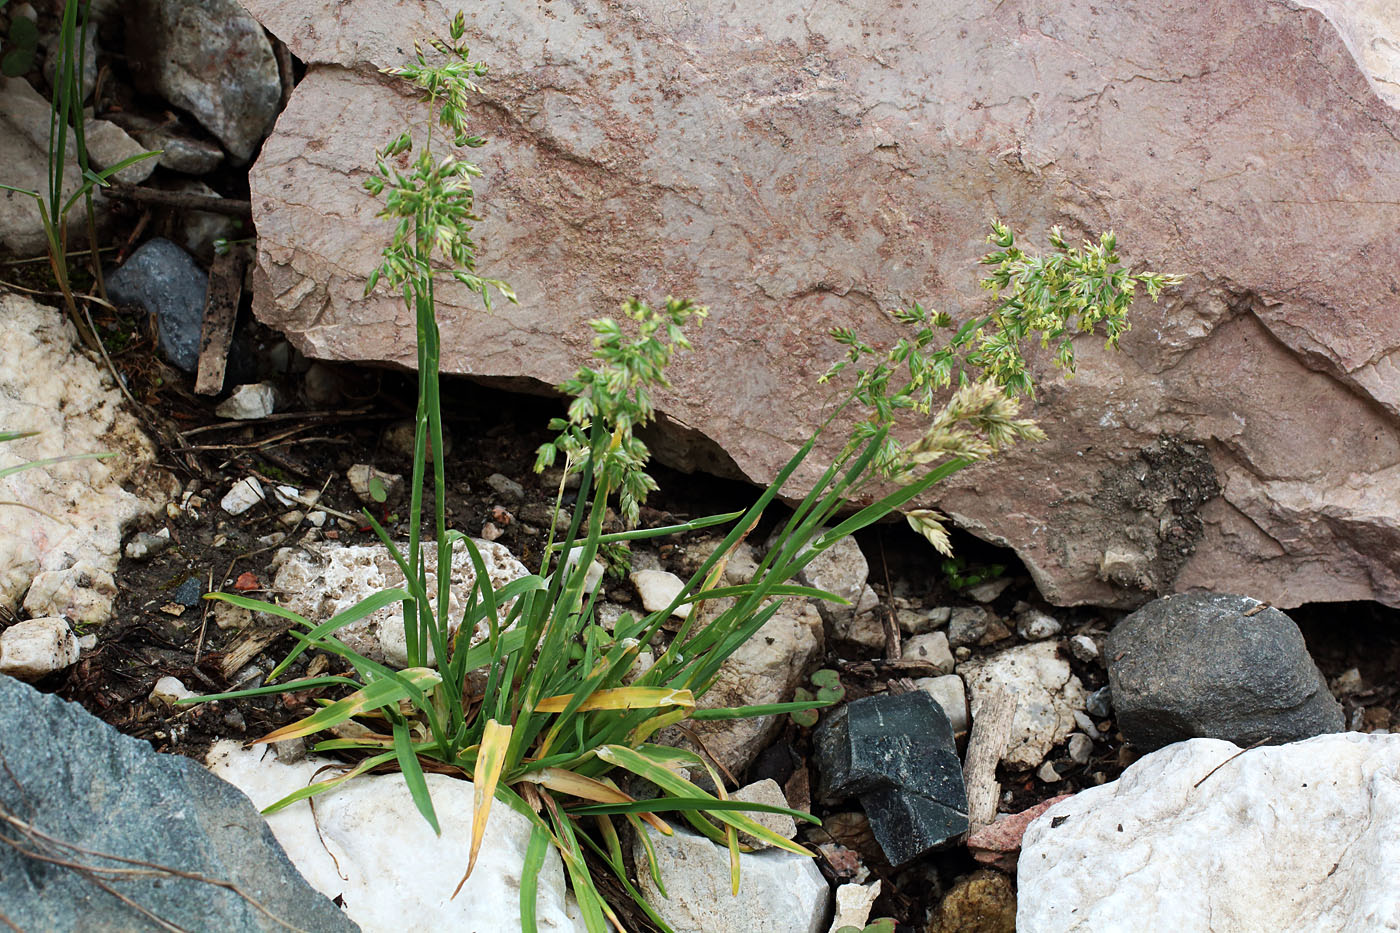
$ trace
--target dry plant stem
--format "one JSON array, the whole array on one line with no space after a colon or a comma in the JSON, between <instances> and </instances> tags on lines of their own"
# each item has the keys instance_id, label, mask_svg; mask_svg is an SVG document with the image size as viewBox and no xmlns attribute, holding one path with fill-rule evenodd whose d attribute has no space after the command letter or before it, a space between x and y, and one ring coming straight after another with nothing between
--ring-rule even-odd
<instances>
[{"instance_id":1,"label":"dry plant stem","mask_svg":"<svg viewBox=\"0 0 1400 933\"><path fill-rule=\"evenodd\" d=\"M140 204L147 204L245 218L251 217L251 201L183 192L177 192L145 187L114 184L103 192L108 197Z\"/></svg>"},{"instance_id":2,"label":"dry plant stem","mask_svg":"<svg viewBox=\"0 0 1400 933\"><path fill-rule=\"evenodd\" d=\"M969 834L995 821L1000 789L996 777L996 769L1007 746L1016 706L1015 694L1003 687L997 687L983 705L972 725L967 748L964 778L967 791Z\"/></svg>"},{"instance_id":3,"label":"dry plant stem","mask_svg":"<svg viewBox=\"0 0 1400 933\"><path fill-rule=\"evenodd\" d=\"M1248 751L1261 746L1273 740L1271 736L1267 736L1240 750L1218 764L1213 768L1203 777L1193 785L1193 789L1198 788L1215 773L1228 764Z\"/></svg>"},{"instance_id":4,"label":"dry plant stem","mask_svg":"<svg viewBox=\"0 0 1400 933\"><path fill-rule=\"evenodd\" d=\"M21 841L2 834L0 840L27 858L71 869L150 919L162 929L176 931L183 929L160 918L102 882L99 876L128 880L163 877L184 879L225 889L233 893L281 927L296 933L308 933L280 918L234 883L148 861L128 858L87 848L53 837L14 815L5 806L0 806L0 822L13 827L32 848L27 847ZM112 868L83 863L63 856L85 856L119 862L132 868Z\"/></svg>"}]
</instances>

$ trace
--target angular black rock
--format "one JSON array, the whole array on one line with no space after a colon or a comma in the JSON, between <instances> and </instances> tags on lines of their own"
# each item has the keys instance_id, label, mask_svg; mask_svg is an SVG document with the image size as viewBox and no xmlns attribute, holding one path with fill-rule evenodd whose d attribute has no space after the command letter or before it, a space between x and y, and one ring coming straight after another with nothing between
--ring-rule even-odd
<instances>
[{"instance_id":1,"label":"angular black rock","mask_svg":"<svg viewBox=\"0 0 1400 933\"><path fill-rule=\"evenodd\" d=\"M871 822L872 830L891 864L897 866L939 846L968 829L966 793L951 726L941 706L925 692L918 691L901 694L884 694L854 701L837 710L815 734L820 796L829 800L858 796Z\"/></svg>"},{"instance_id":2,"label":"angular black rock","mask_svg":"<svg viewBox=\"0 0 1400 933\"><path fill-rule=\"evenodd\" d=\"M197 367L208 278L191 257L173 241L154 237L136 250L121 267L107 277L106 286L109 297L115 303L139 305L156 317L161 349L171 362L186 372L194 372Z\"/></svg>"},{"instance_id":3,"label":"angular black rock","mask_svg":"<svg viewBox=\"0 0 1400 933\"><path fill-rule=\"evenodd\" d=\"M248 798L192 760L154 752L147 743L122 735L75 704L42 693L7 676L0 676L0 803L5 815L78 849L57 849L56 843L24 836L15 824L6 824L2 834L29 849L44 849L64 860L110 869L135 867L103 858L98 853L144 861L232 883L283 922L279 923L232 891L195 880L169 876L98 879L156 916L180 929L229 933L298 929L329 933L359 930L330 900L309 886L293 866ZM0 841L0 911L13 929L51 933L126 931L156 929L154 922L71 868L37 860Z\"/></svg>"},{"instance_id":4,"label":"angular black rock","mask_svg":"<svg viewBox=\"0 0 1400 933\"><path fill-rule=\"evenodd\" d=\"M1146 751L1195 737L1219 738L1245 747L1257 742L1282 744L1344 729L1343 712L1309 654L1296 624L1284 613L1246 597L1221 594L1179 594L1155 600L1121 621L1107 639L1106 652L1113 707L1119 728L1131 744Z\"/></svg>"},{"instance_id":5,"label":"angular black rock","mask_svg":"<svg viewBox=\"0 0 1400 933\"><path fill-rule=\"evenodd\" d=\"M859 798L875 837L890 864L896 868L967 832L969 826L965 798L959 809L914 793L893 789L870 791Z\"/></svg>"}]
</instances>

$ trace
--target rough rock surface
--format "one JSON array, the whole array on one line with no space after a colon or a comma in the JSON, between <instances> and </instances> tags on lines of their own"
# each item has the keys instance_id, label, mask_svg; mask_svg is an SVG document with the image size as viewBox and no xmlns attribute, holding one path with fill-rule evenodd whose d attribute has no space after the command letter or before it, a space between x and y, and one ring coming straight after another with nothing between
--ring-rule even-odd
<instances>
[{"instance_id":1,"label":"rough rock surface","mask_svg":"<svg viewBox=\"0 0 1400 933\"><path fill-rule=\"evenodd\" d=\"M656 853L658 868L669 898L663 897L646 869L646 853L638 840L634 853L640 869L637 874L639 889L675 933L824 933L830 908L830 890L813 859L777 849L740 855L740 888L737 895L732 892L728 851L703 837L681 830L666 838L648 826L646 830Z\"/></svg>"},{"instance_id":2,"label":"rough rock surface","mask_svg":"<svg viewBox=\"0 0 1400 933\"><path fill-rule=\"evenodd\" d=\"M1127 929L1184 933L1230 930L1267 930L1279 933L1396 929L1400 924L1400 890L1393 884L1400 862L1400 736L1348 733L1244 752L1224 740L1196 739L1152 753L1128 768L1118 781L1084 791L1050 808L1026 830L1019 864L1017 929L1025 933Z\"/></svg>"},{"instance_id":3,"label":"rough rock surface","mask_svg":"<svg viewBox=\"0 0 1400 933\"><path fill-rule=\"evenodd\" d=\"M107 276L107 288L112 302L139 306L155 317L162 351L169 360L188 373L197 369L208 278L190 255L172 241L157 236L144 243L117 269Z\"/></svg>"},{"instance_id":4,"label":"rough rock surface","mask_svg":"<svg viewBox=\"0 0 1400 933\"><path fill-rule=\"evenodd\" d=\"M204 0L196 5L176 0L141 0L126 6L128 48L137 82L189 113L219 139L238 162L248 162L276 116L281 90L278 68L271 44L256 20L234 0Z\"/></svg>"},{"instance_id":5,"label":"rough rock surface","mask_svg":"<svg viewBox=\"0 0 1400 933\"><path fill-rule=\"evenodd\" d=\"M715 683L698 701L700 708L729 707L791 701L795 688L803 683L824 655L823 623L816 609L806 600L788 599L773 617L723 664ZM738 774L771 742L783 721L776 715L733 720L693 721L687 727L702 738L706 749L732 772ZM667 730L661 734L673 737L674 730ZM683 744L678 737L671 744Z\"/></svg>"},{"instance_id":6,"label":"rough rock surface","mask_svg":"<svg viewBox=\"0 0 1400 933\"><path fill-rule=\"evenodd\" d=\"M173 493L173 478L155 469L155 449L132 416L127 413L106 369L75 348L76 336L60 311L15 295L0 295L0 426L7 430L40 432L35 436L0 444L0 468L39 459L85 452L115 452L117 456L101 460L82 460L29 469L0 478L0 504L5 531L0 537L0 605L13 610L36 576L47 571L62 575L81 564L109 577L118 565L123 528L158 512Z\"/></svg>"},{"instance_id":7,"label":"rough rock surface","mask_svg":"<svg viewBox=\"0 0 1400 933\"><path fill-rule=\"evenodd\" d=\"M1108 637L1106 651L1112 699L1120 730L1131 743L1147 751L1194 737L1218 738L1244 745L1260 742L1280 744L1344 729L1344 713L1309 654L1296 624L1286 614L1246 597L1221 594L1181 594L1156 600L1122 620Z\"/></svg>"},{"instance_id":8,"label":"rough rock surface","mask_svg":"<svg viewBox=\"0 0 1400 933\"><path fill-rule=\"evenodd\" d=\"M967 801L961 765L951 725L941 706L930 695L918 690L899 694L881 694L856 700L838 708L814 734L820 796L830 801L858 795L880 848L889 863L897 868L968 830Z\"/></svg>"},{"instance_id":9,"label":"rough rock surface","mask_svg":"<svg viewBox=\"0 0 1400 933\"><path fill-rule=\"evenodd\" d=\"M48 102L23 77L0 78L0 166L4 166L3 184L42 192L47 190L48 148L51 107ZM0 191L0 248L25 256L42 254L46 251L44 231L36 203L31 197L8 191ZM70 148L64 170L64 191L71 194L81 184L75 146ZM94 199L95 210L100 220L109 212L111 202L99 196ZM77 237L80 224L76 224L73 236Z\"/></svg>"},{"instance_id":10,"label":"rough rock surface","mask_svg":"<svg viewBox=\"0 0 1400 933\"><path fill-rule=\"evenodd\" d=\"M25 620L11 625L0 634L0 673L26 681L33 681L77 662L79 655L78 643L65 618L45 617Z\"/></svg>"},{"instance_id":11,"label":"rough rock surface","mask_svg":"<svg viewBox=\"0 0 1400 933\"><path fill-rule=\"evenodd\" d=\"M531 832L531 822L499 800L493 805L474 872L455 899L451 895L466 868L472 831L474 789L472 783L436 773L425 776L443 832L437 836L416 809L400 774L361 776L315 799L315 811L303 801L267 816L267 824L310 885L328 897L340 897L347 914L367 933L413 930L471 930L475 933L517 933L520 929L520 874ZM212 748L207 763L213 772L241 789L260 809L313 781L330 779L336 772L317 772L340 763L314 755L286 764L267 748L243 749L233 741L221 741ZM540 871L536 918L542 933L582 933L584 926L567 915L563 865L552 846Z\"/></svg>"},{"instance_id":12,"label":"rough rock surface","mask_svg":"<svg viewBox=\"0 0 1400 933\"><path fill-rule=\"evenodd\" d=\"M971 715L974 723L991 691L1000 686L1016 694L1016 706L1009 743L1001 761L1014 769L1035 769L1054 746L1064 741L1076 726L1074 712L1084 708L1086 692L1065 659L1060 657L1055 642L1040 642L1015 647L980 660L970 661L958 668L971 693Z\"/></svg>"},{"instance_id":13,"label":"rough rock surface","mask_svg":"<svg viewBox=\"0 0 1400 933\"><path fill-rule=\"evenodd\" d=\"M263 820L244 795L188 758L154 753L147 743L124 736L77 706L0 675L0 761L4 761L4 778L0 782L0 809L56 840L89 850L85 853L29 838L24 844L57 858L106 868L127 867L98 857L97 852L145 861L237 885L283 922L270 918L232 891L195 880L168 876L101 880L177 929L250 932L296 929L336 932L356 929L334 905L307 885L274 839ZM11 845L0 845L0 908L10 929L58 933L156 929L155 924L72 869L25 858ZM18 840L20 827L10 824L4 834Z\"/></svg>"},{"instance_id":14,"label":"rough rock surface","mask_svg":"<svg viewBox=\"0 0 1400 933\"><path fill-rule=\"evenodd\" d=\"M282 606L315 622L324 622L377 592L404 584L404 579L387 548L381 544L348 546L331 544L314 544L296 548L284 548L275 555L273 588ZM336 637L352 649L372 659L403 667L407 665L407 648L402 627L402 604L395 603L378 609L365 618L337 630ZM459 541L453 549L449 595L449 616L454 626L460 621L477 575L465 545ZM483 558L494 590L529 572L503 545L473 538ZM436 549L429 547L424 549L429 593L436 594ZM472 644L486 637L489 628L484 618L471 635Z\"/></svg>"},{"instance_id":15,"label":"rough rock surface","mask_svg":"<svg viewBox=\"0 0 1400 933\"><path fill-rule=\"evenodd\" d=\"M1084 338L1078 380L1047 379L1035 411L1051 440L952 479L941 502L968 529L1017 548L1051 601L1136 606L1155 594L1196 588L1253 593L1284 608L1307 601L1373 599L1400 605L1400 450L1400 287L1391 258L1400 253L1400 114L1378 91L1394 88L1398 17L1393 5L1317 3L1339 14L1351 43L1319 12L1272 0L1141 0L1103 5L1037 0L971 6L924 2L723 5L645 0L622 9L590 0L573 4L466 4L472 50L492 66L486 101L472 116L485 135L481 266L513 281L522 307L485 316L462 291L441 290L445 368L458 372L559 382L590 352L584 320L631 296L691 295L713 308L693 353L672 367L675 389L658 400L673 427L717 441L746 475L766 480L819 419L827 396L812 385L838 351L823 335L830 324L855 326L877 340L893 336L880 311L916 299L964 318L980 307L974 264L988 217L997 214L1038 240L1057 221L1074 236L1114 227L1133 261L1191 275L1164 307L1138 307L1135 329L1115 356ZM386 238L376 202L358 188L378 143L399 133L414 93L375 74L446 23L455 3L387 7L371 0L247 0L245 5L309 67L250 181L260 252L255 284L257 314L313 357L413 363L413 329L393 294L360 295Z\"/></svg>"}]
</instances>

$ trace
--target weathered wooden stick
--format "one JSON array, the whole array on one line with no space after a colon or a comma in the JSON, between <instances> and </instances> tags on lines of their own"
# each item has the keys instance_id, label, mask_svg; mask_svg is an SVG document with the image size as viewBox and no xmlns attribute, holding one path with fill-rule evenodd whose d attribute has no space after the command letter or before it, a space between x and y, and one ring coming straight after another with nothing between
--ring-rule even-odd
<instances>
[{"instance_id":1,"label":"weathered wooden stick","mask_svg":"<svg viewBox=\"0 0 1400 933\"><path fill-rule=\"evenodd\" d=\"M211 266L204 313L195 393L207 395L218 395L223 389L228 352L230 347L239 304L241 300L244 268L247 260L243 250L235 249L215 257Z\"/></svg>"},{"instance_id":2,"label":"weathered wooden stick","mask_svg":"<svg viewBox=\"0 0 1400 933\"><path fill-rule=\"evenodd\" d=\"M996 779L996 769L1007 747L1016 706L1016 695L1005 687L997 687L981 705L972 722L964 764L964 777L968 803L969 833L994 822L998 807L1000 787Z\"/></svg>"}]
</instances>

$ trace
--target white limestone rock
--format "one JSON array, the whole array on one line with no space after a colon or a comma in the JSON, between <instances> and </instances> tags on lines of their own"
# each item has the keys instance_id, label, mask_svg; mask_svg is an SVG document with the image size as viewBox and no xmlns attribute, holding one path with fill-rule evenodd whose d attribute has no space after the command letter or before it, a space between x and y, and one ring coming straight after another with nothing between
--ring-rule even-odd
<instances>
[{"instance_id":1,"label":"white limestone rock","mask_svg":"<svg viewBox=\"0 0 1400 933\"><path fill-rule=\"evenodd\" d=\"M1059 656L1056 643L1047 641L1017 646L983 659L966 662L958 668L971 690L971 711L974 722L991 690L999 686L1015 692L1017 702L1009 745L1001 761L1013 770L1028 770L1037 767L1054 747L1065 740L1076 727L1074 712L1084 709L1086 693L1080 681L1072 674L1068 662Z\"/></svg>"},{"instance_id":2,"label":"white limestone rock","mask_svg":"<svg viewBox=\"0 0 1400 933\"><path fill-rule=\"evenodd\" d=\"M730 795L730 799L747 802L785 807L789 805L782 789L776 781L770 778L766 778L735 790ZM793 839L797 833L796 821L788 814L754 811L745 814L761 825L787 839ZM740 843L759 849L770 848L769 843L761 841L745 833L740 833Z\"/></svg>"},{"instance_id":3,"label":"white limestone rock","mask_svg":"<svg viewBox=\"0 0 1400 933\"><path fill-rule=\"evenodd\" d=\"M969 709L963 678L957 674L948 674L941 676L915 679L914 685L934 698L943 709L955 734L965 732L970 728Z\"/></svg>"},{"instance_id":4,"label":"white limestone rock","mask_svg":"<svg viewBox=\"0 0 1400 933\"><path fill-rule=\"evenodd\" d=\"M215 414L222 418L237 420L252 420L266 417L274 412L277 402L276 388L269 382L254 383L237 386L226 400L220 403L215 410Z\"/></svg>"},{"instance_id":5,"label":"white limestone rock","mask_svg":"<svg viewBox=\"0 0 1400 933\"><path fill-rule=\"evenodd\" d=\"M824 933L829 912L830 891L813 859L776 849L740 855L740 888L737 896L732 892L728 851L705 838L679 829L668 838L646 827L656 854L659 871L669 897L662 897L646 867L646 854L639 841L635 848L639 886L643 894L675 933Z\"/></svg>"},{"instance_id":6,"label":"white limestone rock","mask_svg":"<svg viewBox=\"0 0 1400 933\"><path fill-rule=\"evenodd\" d=\"M903 658L925 661L934 665L938 676L950 674L954 668L954 659L946 633L942 631L913 636L903 643Z\"/></svg>"},{"instance_id":7,"label":"white limestone rock","mask_svg":"<svg viewBox=\"0 0 1400 933\"><path fill-rule=\"evenodd\" d=\"M361 546L318 543L279 550L273 561L274 578L272 587L281 605L315 622L325 621L378 591L403 585L404 579L387 548L380 544ZM365 618L338 630L335 635L352 649L372 659L401 667L407 666L407 648L403 632L401 603L380 608ZM454 627L460 619L477 576L464 542L458 541L454 546L450 571L449 616ZM529 573L502 545L473 538L483 558L493 590ZM436 548L426 547L425 558L429 593L437 594ZM484 619L472 632L472 644L485 638L489 628Z\"/></svg>"},{"instance_id":8,"label":"white limestone rock","mask_svg":"<svg viewBox=\"0 0 1400 933\"><path fill-rule=\"evenodd\" d=\"M175 677L167 675L158 679L153 688L149 698L152 703L159 706L175 706L178 701L199 696L195 692L188 689L182 681Z\"/></svg>"},{"instance_id":9,"label":"white limestone rock","mask_svg":"<svg viewBox=\"0 0 1400 933\"><path fill-rule=\"evenodd\" d=\"M24 608L33 617L62 616L75 623L100 624L110 619L117 590L112 573L87 560L80 560L67 569L40 573L35 576L24 599Z\"/></svg>"},{"instance_id":10,"label":"white limestone rock","mask_svg":"<svg viewBox=\"0 0 1400 933\"><path fill-rule=\"evenodd\" d=\"M838 933L843 927L852 926L862 930L865 926L874 903L880 893L882 885L881 881L877 880L867 885L851 883L840 885L835 892L836 906L836 914L831 924L829 933Z\"/></svg>"},{"instance_id":11,"label":"white limestone rock","mask_svg":"<svg viewBox=\"0 0 1400 933\"><path fill-rule=\"evenodd\" d=\"M103 460L86 459L23 470L0 479L0 516L5 533L0 535L0 606L13 610L39 573L68 571L82 563L97 580L108 580L118 565L124 529L160 513L179 487L170 475L155 468L155 450L135 418L128 414L106 368L75 347L76 335L60 311L15 295L0 295L0 426L9 431L37 431L37 435L0 444L0 468L73 453L111 452L117 455ZM110 603L96 598L73 621L105 622L110 612ZM32 617L68 613L41 608L29 610Z\"/></svg>"},{"instance_id":12,"label":"white limestone rock","mask_svg":"<svg viewBox=\"0 0 1400 933\"><path fill-rule=\"evenodd\" d=\"M263 501L263 489L260 482L252 477L245 477L234 484L220 501L221 508L230 515L240 515Z\"/></svg>"},{"instance_id":13,"label":"white limestone rock","mask_svg":"<svg viewBox=\"0 0 1400 933\"><path fill-rule=\"evenodd\" d=\"M1019 863L1017 929L1025 933L1126 930L1142 933L1213 933L1217 931L1269 931L1273 933L1400 929L1400 888L1393 882L1400 870L1400 735L1329 734L1288 745L1241 749L1220 739L1196 739L1172 745L1138 760L1115 782L1088 789L1048 809L1025 831Z\"/></svg>"},{"instance_id":14,"label":"white limestone rock","mask_svg":"<svg viewBox=\"0 0 1400 933\"><path fill-rule=\"evenodd\" d=\"M659 570L635 570L629 576L647 612L665 610L686 585L678 576L671 572ZM690 608L689 603L676 608L671 614L678 618L685 618Z\"/></svg>"},{"instance_id":15,"label":"white limestone rock","mask_svg":"<svg viewBox=\"0 0 1400 933\"><path fill-rule=\"evenodd\" d=\"M367 933L400 933L405 930L469 930L475 933L519 933L520 876L531 831L530 822L498 799L492 805L482 847L474 871L455 899L451 896L467 865L473 818L473 784L439 774L425 775L443 833L436 836L416 808L400 774L362 775L315 799L315 812L304 800L267 816L268 825L297 868L313 887L330 897L341 898L346 912ZM323 767L341 768L341 763L314 755L286 764L265 748L242 749L236 742L221 741L212 748L206 763L213 773L240 788L260 809L315 780L326 780L337 771L317 773ZM582 933L584 927L566 913L564 872L557 853L550 848L539 876L537 920L540 933Z\"/></svg>"},{"instance_id":16,"label":"white limestone rock","mask_svg":"<svg viewBox=\"0 0 1400 933\"><path fill-rule=\"evenodd\" d=\"M0 633L0 673L31 682L75 663L79 656L79 644L64 618L47 617L26 620L14 624Z\"/></svg>"}]
</instances>

